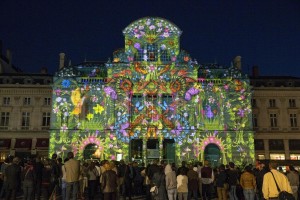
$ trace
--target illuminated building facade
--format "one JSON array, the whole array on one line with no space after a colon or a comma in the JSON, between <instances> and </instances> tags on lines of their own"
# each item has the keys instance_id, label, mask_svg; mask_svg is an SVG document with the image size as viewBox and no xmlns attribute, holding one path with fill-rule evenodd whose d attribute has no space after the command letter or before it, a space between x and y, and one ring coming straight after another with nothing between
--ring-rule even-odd
<instances>
[{"instance_id":1,"label":"illuminated building facade","mask_svg":"<svg viewBox=\"0 0 300 200\"><path fill-rule=\"evenodd\" d=\"M113 52L113 60L105 63L88 62L72 66L62 66L53 79L53 98L50 139L50 154L55 152L64 157L69 150L73 151L78 158L83 159L95 158L137 160L147 162L152 159L166 160L170 162L179 162L183 160L210 160L214 163L227 163L232 160L237 164L252 163L254 159L254 134L252 130L251 91L249 78L241 73L238 61L232 67L226 68L215 65L200 65L185 51L180 49L180 40L181 30L169 21L159 18L143 18L134 22L123 30L125 41L125 48Z\"/></svg>"}]
</instances>

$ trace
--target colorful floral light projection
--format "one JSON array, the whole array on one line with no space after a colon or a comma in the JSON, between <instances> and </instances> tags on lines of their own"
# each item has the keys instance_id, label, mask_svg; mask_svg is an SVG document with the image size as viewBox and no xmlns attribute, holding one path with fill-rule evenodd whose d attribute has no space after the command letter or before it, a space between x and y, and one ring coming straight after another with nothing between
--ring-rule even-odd
<instances>
[{"instance_id":1,"label":"colorful floral light projection","mask_svg":"<svg viewBox=\"0 0 300 200\"><path fill-rule=\"evenodd\" d=\"M205 159L205 149L208 144L215 144L221 153L220 163L231 161L241 164L245 162L252 163L254 159L254 138L252 130L251 107L251 89L249 83L249 79L234 67L227 68L216 65L200 65L185 51L179 48L180 29L165 19L157 18L143 18L132 23L123 31L125 38L125 48L114 52L112 61L105 63L85 63L80 65L66 67L57 72L54 78L53 95L53 106L50 143L50 154L55 152L62 156L68 151L72 150L78 158L82 159L85 147L89 144L97 144L102 159L116 159L118 155L122 155L123 159L131 159L130 155L129 146L131 139L143 139L143 160L147 161L147 151L145 143L149 139L158 138L160 157L162 160L163 144L164 139L174 139L176 156L175 162L188 159L201 160Z\"/></svg>"}]
</instances>

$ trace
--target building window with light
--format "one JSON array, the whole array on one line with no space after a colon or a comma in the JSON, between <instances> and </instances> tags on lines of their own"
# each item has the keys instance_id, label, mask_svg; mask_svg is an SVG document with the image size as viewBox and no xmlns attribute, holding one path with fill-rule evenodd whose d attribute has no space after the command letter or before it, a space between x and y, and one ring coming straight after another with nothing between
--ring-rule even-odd
<instances>
[{"instance_id":1,"label":"building window with light","mask_svg":"<svg viewBox=\"0 0 300 200\"><path fill-rule=\"evenodd\" d=\"M50 106L51 104L51 98L44 98L44 105L46 106Z\"/></svg>"},{"instance_id":2,"label":"building window with light","mask_svg":"<svg viewBox=\"0 0 300 200\"><path fill-rule=\"evenodd\" d=\"M295 114L290 114L290 126L293 127L297 127L297 115Z\"/></svg>"},{"instance_id":3,"label":"building window with light","mask_svg":"<svg viewBox=\"0 0 300 200\"><path fill-rule=\"evenodd\" d=\"M1 112L1 116L0 121L1 119L0 124L0 129L8 129L9 123L9 117L10 113L8 112Z\"/></svg>"},{"instance_id":4,"label":"building window with light","mask_svg":"<svg viewBox=\"0 0 300 200\"><path fill-rule=\"evenodd\" d=\"M21 126L23 126L21 128L25 130L29 129L30 121L30 113L28 112L23 112L22 115L22 122Z\"/></svg>"},{"instance_id":5,"label":"building window with light","mask_svg":"<svg viewBox=\"0 0 300 200\"><path fill-rule=\"evenodd\" d=\"M275 113L271 114L270 115L270 126L273 127L277 127L277 114L273 114Z\"/></svg>"},{"instance_id":6,"label":"building window with light","mask_svg":"<svg viewBox=\"0 0 300 200\"><path fill-rule=\"evenodd\" d=\"M10 105L10 97L4 97L3 100L3 105Z\"/></svg>"},{"instance_id":7,"label":"building window with light","mask_svg":"<svg viewBox=\"0 0 300 200\"><path fill-rule=\"evenodd\" d=\"M23 104L26 105L30 105L31 103L31 98L29 97L25 97L24 100Z\"/></svg>"},{"instance_id":8,"label":"building window with light","mask_svg":"<svg viewBox=\"0 0 300 200\"><path fill-rule=\"evenodd\" d=\"M276 106L276 100L274 99L269 99L269 107L271 108L275 108Z\"/></svg>"},{"instance_id":9,"label":"building window with light","mask_svg":"<svg viewBox=\"0 0 300 200\"><path fill-rule=\"evenodd\" d=\"M50 112L45 112L43 113L42 124L42 128L44 129L48 129L50 126Z\"/></svg>"},{"instance_id":10,"label":"building window with light","mask_svg":"<svg viewBox=\"0 0 300 200\"><path fill-rule=\"evenodd\" d=\"M270 154L270 159L273 160L285 160L285 154Z\"/></svg>"},{"instance_id":11,"label":"building window with light","mask_svg":"<svg viewBox=\"0 0 300 200\"><path fill-rule=\"evenodd\" d=\"M291 108L295 108L296 106L296 100L294 99L289 99L289 107Z\"/></svg>"}]
</instances>

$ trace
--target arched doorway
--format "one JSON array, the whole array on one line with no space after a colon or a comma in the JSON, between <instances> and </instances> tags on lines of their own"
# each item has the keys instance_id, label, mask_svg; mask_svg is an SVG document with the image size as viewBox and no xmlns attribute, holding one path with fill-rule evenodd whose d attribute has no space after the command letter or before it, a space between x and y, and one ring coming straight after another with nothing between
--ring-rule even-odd
<instances>
[{"instance_id":1,"label":"arched doorway","mask_svg":"<svg viewBox=\"0 0 300 200\"><path fill-rule=\"evenodd\" d=\"M93 143L89 144L85 147L85 148L83 152L83 156L84 160L91 159L96 159L100 157L95 154L97 154L97 150L99 151L98 145Z\"/></svg>"},{"instance_id":2,"label":"arched doorway","mask_svg":"<svg viewBox=\"0 0 300 200\"><path fill-rule=\"evenodd\" d=\"M221 155L220 148L215 144L209 144L205 147L204 154L204 159L210 162L211 166L214 167L218 167L221 162Z\"/></svg>"}]
</instances>

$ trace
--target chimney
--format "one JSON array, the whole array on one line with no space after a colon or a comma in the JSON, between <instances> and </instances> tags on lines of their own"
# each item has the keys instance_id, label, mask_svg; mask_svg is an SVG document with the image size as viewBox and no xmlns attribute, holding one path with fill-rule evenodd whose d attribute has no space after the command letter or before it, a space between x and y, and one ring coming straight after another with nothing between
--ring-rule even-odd
<instances>
[{"instance_id":1,"label":"chimney","mask_svg":"<svg viewBox=\"0 0 300 200\"><path fill-rule=\"evenodd\" d=\"M59 56L59 69L62 69L64 67L65 63L65 53L60 53Z\"/></svg>"},{"instance_id":2,"label":"chimney","mask_svg":"<svg viewBox=\"0 0 300 200\"><path fill-rule=\"evenodd\" d=\"M254 78L259 77L259 67L255 65L255 66L252 67L252 75Z\"/></svg>"},{"instance_id":3,"label":"chimney","mask_svg":"<svg viewBox=\"0 0 300 200\"><path fill-rule=\"evenodd\" d=\"M46 67L42 67L40 71L40 74L48 74L48 69Z\"/></svg>"},{"instance_id":4,"label":"chimney","mask_svg":"<svg viewBox=\"0 0 300 200\"><path fill-rule=\"evenodd\" d=\"M243 57L239 56L236 56L233 60L233 66L236 68L240 70L242 69L241 66L242 68L241 63L241 58Z\"/></svg>"},{"instance_id":5,"label":"chimney","mask_svg":"<svg viewBox=\"0 0 300 200\"><path fill-rule=\"evenodd\" d=\"M12 54L10 50L8 48L6 51L6 58L8 59L8 63L11 68L12 65Z\"/></svg>"}]
</instances>

